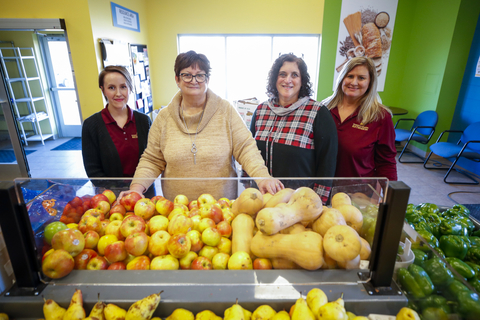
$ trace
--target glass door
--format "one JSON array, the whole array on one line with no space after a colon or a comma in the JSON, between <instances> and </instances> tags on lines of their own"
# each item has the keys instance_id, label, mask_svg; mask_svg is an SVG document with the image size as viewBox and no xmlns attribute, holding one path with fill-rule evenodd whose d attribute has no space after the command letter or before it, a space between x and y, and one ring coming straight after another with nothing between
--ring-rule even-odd
<instances>
[{"instance_id":1,"label":"glass door","mask_svg":"<svg viewBox=\"0 0 480 320\"><path fill-rule=\"evenodd\" d=\"M54 108L57 115L56 120L60 137L81 137L81 120L75 85L69 53L68 45L64 34L57 34L53 35L40 33L38 34L44 58L49 87L52 97Z\"/></svg>"}]
</instances>

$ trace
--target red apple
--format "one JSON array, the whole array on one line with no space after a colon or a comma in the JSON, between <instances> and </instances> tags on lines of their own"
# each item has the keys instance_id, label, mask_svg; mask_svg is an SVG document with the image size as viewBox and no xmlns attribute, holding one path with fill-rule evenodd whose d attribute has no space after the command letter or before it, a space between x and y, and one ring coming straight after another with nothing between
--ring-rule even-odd
<instances>
[{"instance_id":1,"label":"red apple","mask_svg":"<svg viewBox=\"0 0 480 320\"><path fill-rule=\"evenodd\" d=\"M149 242L148 236L144 233L146 232L138 232L130 235L125 239L125 248L128 253L135 256L140 256L144 254L148 247L148 240Z\"/></svg>"},{"instance_id":2,"label":"red apple","mask_svg":"<svg viewBox=\"0 0 480 320\"><path fill-rule=\"evenodd\" d=\"M151 271L152 270L178 270L179 268L179 260L171 255L169 253L168 255L158 256L152 259L150 266Z\"/></svg>"},{"instance_id":3,"label":"red apple","mask_svg":"<svg viewBox=\"0 0 480 320\"><path fill-rule=\"evenodd\" d=\"M219 249L217 247L207 246L205 245L198 253L199 256L203 256L208 258L211 261L215 255L215 254L219 253Z\"/></svg>"},{"instance_id":4,"label":"red apple","mask_svg":"<svg viewBox=\"0 0 480 320\"><path fill-rule=\"evenodd\" d=\"M67 251L62 249L58 249L46 256L42 264L42 270L45 275L53 279L58 279L63 277L69 274L73 270L75 263L73 258Z\"/></svg>"},{"instance_id":5,"label":"red apple","mask_svg":"<svg viewBox=\"0 0 480 320\"><path fill-rule=\"evenodd\" d=\"M176 234L172 236L171 236L167 243L167 248L170 254L174 257L178 259L182 258L184 256L189 252L191 247L191 243L189 239L186 235L187 234Z\"/></svg>"},{"instance_id":6,"label":"red apple","mask_svg":"<svg viewBox=\"0 0 480 320\"><path fill-rule=\"evenodd\" d=\"M219 252L213 257L212 261L213 269L216 270L226 270L228 265L228 261L230 257L230 255L228 254Z\"/></svg>"},{"instance_id":7,"label":"red apple","mask_svg":"<svg viewBox=\"0 0 480 320\"><path fill-rule=\"evenodd\" d=\"M111 264L107 269L108 270L126 270L126 266L125 262L121 261L119 261Z\"/></svg>"},{"instance_id":8,"label":"red apple","mask_svg":"<svg viewBox=\"0 0 480 320\"><path fill-rule=\"evenodd\" d=\"M169 223L169 221L167 217L160 215L155 215L157 216L153 216L148 222L149 232L152 236L155 232L162 230L167 231Z\"/></svg>"},{"instance_id":9,"label":"red apple","mask_svg":"<svg viewBox=\"0 0 480 320\"><path fill-rule=\"evenodd\" d=\"M115 221L111 221L105 229L105 235L114 235L116 236L118 240L124 240L125 238L121 232L120 228L122 224L123 220L113 220Z\"/></svg>"},{"instance_id":10,"label":"red apple","mask_svg":"<svg viewBox=\"0 0 480 320\"><path fill-rule=\"evenodd\" d=\"M189 203L189 199L185 195L179 194L174 199L174 204L182 204L188 207Z\"/></svg>"},{"instance_id":11,"label":"red apple","mask_svg":"<svg viewBox=\"0 0 480 320\"><path fill-rule=\"evenodd\" d=\"M216 201L214 197L210 194L203 194L198 197L197 202L200 209L203 205L209 204L213 204L217 202Z\"/></svg>"},{"instance_id":12,"label":"red apple","mask_svg":"<svg viewBox=\"0 0 480 320\"><path fill-rule=\"evenodd\" d=\"M202 256L200 256L193 260L193 261L191 265L191 269L194 270L212 270L213 268L213 266L211 260L206 257Z\"/></svg>"},{"instance_id":13,"label":"red apple","mask_svg":"<svg viewBox=\"0 0 480 320\"><path fill-rule=\"evenodd\" d=\"M171 237L169 233L166 231L156 231L150 238L148 248L149 252L154 256L159 256L163 255L168 254L168 250L167 245L168 242Z\"/></svg>"},{"instance_id":14,"label":"red apple","mask_svg":"<svg viewBox=\"0 0 480 320\"><path fill-rule=\"evenodd\" d=\"M156 212L156 207L154 203L147 198L142 198L137 201L135 205L134 210L135 215L142 217L145 221L149 220L152 216L153 217Z\"/></svg>"},{"instance_id":15,"label":"red apple","mask_svg":"<svg viewBox=\"0 0 480 320\"><path fill-rule=\"evenodd\" d=\"M127 264L127 270L149 270L150 268L150 262L151 264L150 258L144 255L136 257Z\"/></svg>"},{"instance_id":16,"label":"red apple","mask_svg":"<svg viewBox=\"0 0 480 320\"><path fill-rule=\"evenodd\" d=\"M138 232L144 232L146 227L146 225L144 219L138 216L134 215L130 215L125 218L122 222L121 227L120 225L120 230L122 234L125 238L129 236L131 234Z\"/></svg>"},{"instance_id":17,"label":"red apple","mask_svg":"<svg viewBox=\"0 0 480 320\"><path fill-rule=\"evenodd\" d=\"M87 270L105 270L108 268L109 264L107 260L102 256L97 256L90 259L87 265Z\"/></svg>"},{"instance_id":18,"label":"red apple","mask_svg":"<svg viewBox=\"0 0 480 320\"><path fill-rule=\"evenodd\" d=\"M119 213L123 216L125 216L126 212L126 210L124 206L118 203L117 202L110 210L110 216L114 213Z\"/></svg>"},{"instance_id":19,"label":"red apple","mask_svg":"<svg viewBox=\"0 0 480 320\"><path fill-rule=\"evenodd\" d=\"M194 259L195 259L199 256L195 253L196 252L190 251L183 257L179 260L180 268L181 269L191 269L191 265Z\"/></svg>"},{"instance_id":20,"label":"red apple","mask_svg":"<svg viewBox=\"0 0 480 320\"><path fill-rule=\"evenodd\" d=\"M174 203L169 200L165 198L158 200L155 205L156 207L156 211L160 214L167 217L174 208Z\"/></svg>"},{"instance_id":21,"label":"red apple","mask_svg":"<svg viewBox=\"0 0 480 320\"><path fill-rule=\"evenodd\" d=\"M196 200L192 200L188 205L188 207L190 211L194 209L195 208L199 209L198 208L198 201Z\"/></svg>"},{"instance_id":22,"label":"red apple","mask_svg":"<svg viewBox=\"0 0 480 320\"><path fill-rule=\"evenodd\" d=\"M271 260L267 258L256 258L253 262L253 269L257 269L259 270L263 269L263 270L267 269L271 269L273 268L272 265Z\"/></svg>"},{"instance_id":23,"label":"red apple","mask_svg":"<svg viewBox=\"0 0 480 320\"><path fill-rule=\"evenodd\" d=\"M152 196L151 200L155 205L159 200L164 199L164 197L160 195L157 195L153 197Z\"/></svg>"},{"instance_id":24,"label":"red apple","mask_svg":"<svg viewBox=\"0 0 480 320\"><path fill-rule=\"evenodd\" d=\"M97 252L91 249L84 249L74 258L74 262L75 264L74 269L79 270L86 270L88 262L89 262L91 258L98 256Z\"/></svg>"},{"instance_id":25,"label":"red apple","mask_svg":"<svg viewBox=\"0 0 480 320\"><path fill-rule=\"evenodd\" d=\"M200 215L204 218L208 218L212 219L215 223L220 223L218 222L223 221L223 214L222 210L218 204L214 203L215 204L205 204L200 207Z\"/></svg>"},{"instance_id":26,"label":"red apple","mask_svg":"<svg viewBox=\"0 0 480 320\"><path fill-rule=\"evenodd\" d=\"M95 231L92 230L88 231L84 234L85 242L85 249L96 249L98 242L100 238L99 234Z\"/></svg>"},{"instance_id":27,"label":"red apple","mask_svg":"<svg viewBox=\"0 0 480 320\"><path fill-rule=\"evenodd\" d=\"M222 237L230 238L230 237L232 233L232 228L229 222L226 221L222 221L217 224L216 228L220 233Z\"/></svg>"},{"instance_id":28,"label":"red apple","mask_svg":"<svg viewBox=\"0 0 480 320\"><path fill-rule=\"evenodd\" d=\"M104 217L108 217L108 214L110 210L110 204L108 201L104 201L102 200L97 202L95 207L93 208L101 211L104 215Z\"/></svg>"},{"instance_id":29,"label":"red apple","mask_svg":"<svg viewBox=\"0 0 480 320\"><path fill-rule=\"evenodd\" d=\"M226 208L230 208L230 201L226 198L222 198L218 200L217 203L220 207L222 210Z\"/></svg>"},{"instance_id":30,"label":"red apple","mask_svg":"<svg viewBox=\"0 0 480 320\"><path fill-rule=\"evenodd\" d=\"M105 235L101 237L100 238L97 244L97 251L100 255L104 256L105 254L105 250L108 245L117 241L119 241L119 239L114 235Z\"/></svg>"},{"instance_id":31,"label":"red apple","mask_svg":"<svg viewBox=\"0 0 480 320\"><path fill-rule=\"evenodd\" d=\"M228 269L231 270L249 270L253 269L253 264L249 254L246 252L242 251L238 251L234 253L233 253L230 258L228 262Z\"/></svg>"},{"instance_id":32,"label":"red apple","mask_svg":"<svg viewBox=\"0 0 480 320\"><path fill-rule=\"evenodd\" d=\"M222 237L219 244L217 245L218 251L224 253L231 254L232 248L232 242L230 239L223 237Z\"/></svg>"},{"instance_id":33,"label":"red apple","mask_svg":"<svg viewBox=\"0 0 480 320\"><path fill-rule=\"evenodd\" d=\"M202 232L202 242L206 245L214 247L218 245L219 244L222 237L222 236L219 231L215 228L209 227Z\"/></svg>"},{"instance_id":34,"label":"red apple","mask_svg":"<svg viewBox=\"0 0 480 320\"><path fill-rule=\"evenodd\" d=\"M104 215L103 211L100 210L95 208L91 208L84 212L83 216L82 214L82 219L84 219L90 216L93 216L99 218L100 220L104 220L105 219L105 215Z\"/></svg>"},{"instance_id":35,"label":"red apple","mask_svg":"<svg viewBox=\"0 0 480 320\"><path fill-rule=\"evenodd\" d=\"M110 204L111 206L116 199L116 196L114 192L111 190L107 189L102 192L102 194L103 194L107 197Z\"/></svg>"},{"instance_id":36,"label":"red apple","mask_svg":"<svg viewBox=\"0 0 480 320\"><path fill-rule=\"evenodd\" d=\"M198 226L198 231L200 231L200 233L203 233L204 230L211 227L213 228L216 227L216 223L211 219L209 218L202 218Z\"/></svg>"},{"instance_id":37,"label":"red apple","mask_svg":"<svg viewBox=\"0 0 480 320\"><path fill-rule=\"evenodd\" d=\"M201 233L197 230L192 230L186 233L187 237L190 239L191 245L191 246L190 250L194 252L199 252L202 248L204 245L204 244L201 239Z\"/></svg>"},{"instance_id":38,"label":"red apple","mask_svg":"<svg viewBox=\"0 0 480 320\"><path fill-rule=\"evenodd\" d=\"M168 229L167 230L171 235L180 234L185 234L191 230L193 226L193 222L190 218L185 216L181 214L178 214L171 219L168 225Z\"/></svg>"},{"instance_id":39,"label":"red apple","mask_svg":"<svg viewBox=\"0 0 480 320\"><path fill-rule=\"evenodd\" d=\"M52 247L57 250L62 249L66 250L73 258L80 253L84 249L85 245L85 239L83 233L76 229L66 229L58 232L53 236L52 241Z\"/></svg>"},{"instance_id":40,"label":"red apple","mask_svg":"<svg viewBox=\"0 0 480 320\"><path fill-rule=\"evenodd\" d=\"M116 241L106 246L106 247L104 251L104 255L108 262L111 263L125 260L127 257L127 252L125 248L125 242L123 241Z\"/></svg>"},{"instance_id":41,"label":"red apple","mask_svg":"<svg viewBox=\"0 0 480 320\"><path fill-rule=\"evenodd\" d=\"M105 195L100 193L93 196L90 201L90 207L92 208L96 208L98 204L98 202L103 201L105 201L110 204L108 197Z\"/></svg>"},{"instance_id":42,"label":"red apple","mask_svg":"<svg viewBox=\"0 0 480 320\"><path fill-rule=\"evenodd\" d=\"M142 199L142 196L136 192L131 192L121 198L120 200L120 204L122 204L128 212L129 211L133 211L136 203L138 200Z\"/></svg>"},{"instance_id":43,"label":"red apple","mask_svg":"<svg viewBox=\"0 0 480 320\"><path fill-rule=\"evenodd\" d=\"M235 216L232 211L231 208L227 208L222 210L223 218L224 221L226 221L231 224L231 223L235 217Z\"/></svg>"}]
</instances>

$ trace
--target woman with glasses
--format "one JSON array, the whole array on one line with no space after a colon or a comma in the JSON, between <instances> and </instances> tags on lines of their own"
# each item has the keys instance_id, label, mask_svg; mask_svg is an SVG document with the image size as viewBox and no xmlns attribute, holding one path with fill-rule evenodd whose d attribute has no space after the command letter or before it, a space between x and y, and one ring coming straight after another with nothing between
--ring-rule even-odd
<instances>
[{"instance_id":1,"label":"woman with glasses","mask_svg":"<svg viewBox=\"0 0 480 320\"><path fill-rule=\"evenodd\" d=\"M277 177L334 177L335 167L337 152L337 137L336 128L329 111L318 102L310 98L312 92L310 79L305 62L301 59L292 54L283 54L277 58L269 72L267 87L267 93L271 98L258 106L252 118L251 130L271 175ZM329 199L330 186L315 184L314 189L321 197L324 204ZM296 186L285 186L294 188Z\"/></svg>"},{"instance_id":2,"label":"woman with glasses","mask_svg":"<svg viewBox=\"0 0 480 320\"><path fill-rule=\"evenodd\" d=\"M202 194L209 193L217 199L224 197L231 199L237 197L237 180L206 180L206 178L237 177L234 160L237 160L251 177L271 178L252 137L238 113L229 102L219 97L208 88L210 76L210 63L205 55L190 51L178 55L174 66L175 80L179 90L167 107L160 111L153 124L149 135L148 146L141 158L129 190L142 194L161 173L163 178L189 178L189 181L175 180L162 181L162 190L165 197L172 200L179 194L186 195L190 201L195 200ZM284 186L276 179L261 179L258 184L260 191L274 194ZM197 180L191 178L204 178Z\"/></svg>"}]
</instances>

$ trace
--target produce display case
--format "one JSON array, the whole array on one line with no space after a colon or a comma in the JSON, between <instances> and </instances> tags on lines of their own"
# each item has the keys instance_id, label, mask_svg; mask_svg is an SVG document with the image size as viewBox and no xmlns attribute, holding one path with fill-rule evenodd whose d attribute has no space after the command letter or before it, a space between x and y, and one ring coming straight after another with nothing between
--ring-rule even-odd
<instances>
[{"instance_id":1,"label":"produce display case","mask_svg":"<svg viewBox=\"0 0 480 320\"><path fill-rule=\"evenodd\" d=\"M378 314L394 315L408 303L408 299L392 279L410 190L404 183L382 179L280 179L283 185L291 188L308 187L315 190L318 185L332 185L331 196L339 192L346 192L352 199L352 203L360 209L365 218L371 208L378 208L372 223L371 233L372 249L369 261L363 261L357 269L280 270L130 270L74 270L64 278L54 280L47 277L41 272L41 262L44 251L43 230L48 223L59 220L66 204L76 196L100 194L106 188L117 194L128 189L129 181L117 179L102 180L92 179L18 179L13 182L0 182L0 199L3 207L0 222L15 278L14 283L6 288L0 297L0 309L12 318L41 318L44 299L54 299L60 306L67 307L76 288L83 292L84 305L87 315L99 298L106 303L114 303L126 309L134 302L151 294L163 291L161 301L153 316L166 317L175 309L181 307L196 313L209 308L219 316L237 300L243 307L252 311L258 306L267 304L278 311L290 308L301 295L305 296L311 288L321 288L327 295L330 302L343 296L347 310L359 315ZM258 179L248 178L230 178L226 179L202 179L210 184L214 180L236 184L238 196L247 187L254 186ZM184 183L187 188L194 179L171 179L155 180L156 195L163 195L162 187L169 183ZM55 200L53 207L56 211L46 210L44 200Z\"/></svg>"}]
</instances>

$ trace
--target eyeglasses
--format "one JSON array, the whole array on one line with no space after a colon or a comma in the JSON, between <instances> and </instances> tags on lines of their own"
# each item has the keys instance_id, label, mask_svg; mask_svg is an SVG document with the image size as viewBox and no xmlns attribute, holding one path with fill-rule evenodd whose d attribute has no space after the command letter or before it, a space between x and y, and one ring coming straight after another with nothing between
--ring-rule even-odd
<instances>
[{"instance_id":1,"label":"eyeglasses","mask_svg":"<svg viewBox=\"0 0 480 320\"><path fill-rule=\"evenodd\" d=\"M198 83L202 83L206 81L207 77L207 75L205 74L200 74L194 75L187 73L181 73L180 75L183 81L188 83L190 82L195 78Z\"/></svg>"}]
</instances>

